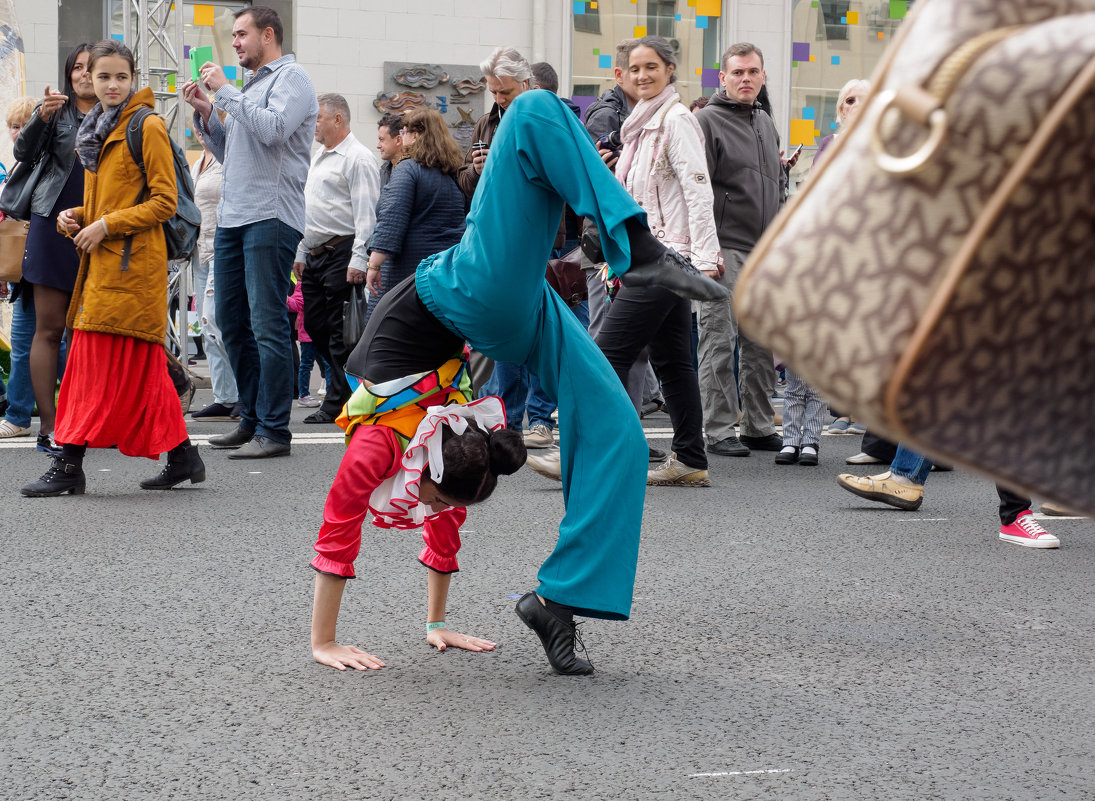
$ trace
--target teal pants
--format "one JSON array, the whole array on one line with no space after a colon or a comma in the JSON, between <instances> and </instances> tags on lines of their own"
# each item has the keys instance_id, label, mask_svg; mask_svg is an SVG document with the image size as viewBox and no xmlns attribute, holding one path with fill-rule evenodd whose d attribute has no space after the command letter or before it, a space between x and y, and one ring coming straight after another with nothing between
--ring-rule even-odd
<instances>
[{"instance_id":1,"label":"teal pants","mask_svg":"<svg viewBox=\"0 0 1095 801\"><path fill-rule=\"evenodd\" d=\"M420 299L441 322L492 359L527 365L558 405L563 493L566 510L555 549L538 572L540 596L575 608L579 615L625 620L630 614L637 561L648 464L648 448L637 414L613 369L565 303L546 285L545 268L565 203L597 223L607 259L618 274L629 268L630 251L624 222L634 216L645 222L645 214L604 165L584 127L553 93L536 89L517 96L502 118L474 196L464 236L458 245L421 263L415 280Z\"/></svg>"}]
</instances>

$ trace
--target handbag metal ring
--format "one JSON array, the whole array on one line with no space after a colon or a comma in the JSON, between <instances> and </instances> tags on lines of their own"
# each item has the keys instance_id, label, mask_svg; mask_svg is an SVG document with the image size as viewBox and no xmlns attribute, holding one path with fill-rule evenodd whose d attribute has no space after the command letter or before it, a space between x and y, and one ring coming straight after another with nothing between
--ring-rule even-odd
<instances>
[{"instance_id":1,"label":"handbag metal ring","mask_svg":"<svg viewBox=\"0 0 1095 801\"><path fill-rule=\"evenodd\" d=\"M942 143L946 135L946 114L943 108L937 108L928 116L929 132L927 140L912 154L905 156L895 156L888 153L880 131L883 120L888 112L895 107L897 93L893 90L886 90L879 95L878 101L881 105L881 110L875 119L871 134L871 143L876 162L880 169L897 176L906 176L914 174L923 169Z\"/></svg>"}]
</instances>

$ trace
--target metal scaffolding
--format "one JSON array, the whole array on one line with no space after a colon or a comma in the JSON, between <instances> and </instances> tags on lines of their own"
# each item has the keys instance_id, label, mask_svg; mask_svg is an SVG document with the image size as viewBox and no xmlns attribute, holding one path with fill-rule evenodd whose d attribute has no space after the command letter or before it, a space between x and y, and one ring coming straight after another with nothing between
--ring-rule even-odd
<instances>
[{"instance_id":1,"label":"metal scaffolding","mask_svg":"<svg viewBox=\"0 0 1095 801\"><path fill-rule=\"evenodd\" d=\"M155 95L157 111L164 118L168 131L177 142L183 142L185 135L185 118L181 90L186 78L182 71L184 61L182 1L177 9L174 0L123 0L123 28L125 41L136 57L139 85L150 87ZM177 277L173 277L172 284L179 300L175 320L169 320L167 345L180 354L180 360L184 366L187 360L188 302L190 291L190 272L185 264L180 264Z\"/></svg>"}]
</instances>

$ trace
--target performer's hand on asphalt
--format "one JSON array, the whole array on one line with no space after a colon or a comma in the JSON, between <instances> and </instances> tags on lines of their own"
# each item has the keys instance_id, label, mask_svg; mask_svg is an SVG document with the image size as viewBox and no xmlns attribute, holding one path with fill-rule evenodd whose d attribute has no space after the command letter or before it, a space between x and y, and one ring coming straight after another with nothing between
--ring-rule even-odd
<instances>
[{"instance_id":1,"label":"performer's hand on asphalt","mask_svg":"<svg viewBox=\"0 0 1095 801\"><path fill-rule=\"evenodd\" d=\"M379 269L366 271L364 280L368 291L374 296L379 297L382 287L381 274Z\"/></svg>"},{"instance_id":2,"label":"performer's hand on asphalt","mask_svg":"<svg viewBox=\"0 0 1095 801\"><path fill-rule=\"evenodd\" d=\"M606 166L611 170L613 170L618 160L619 152L609 149L598 147L598 152Z\"/></svg>"},{"instance_id":3,"label":"performer's hand on asphalt","mask_svg":"<svg viewBox=\"0 0 1095 801\"><path fill-rule=\"evenodd\" d=\"M200 83L189 79L183 87L183 98L189 104L205 119L207 119L212 110L212 106L202 89Z\"/></svg>"},{"instance_id":4,"label":"performer's hand on asphalt","mask_svg":"<svg viewBox=\"0 0 1095 801\"><path fill-rule=\"evenodd\" d=\"M68 100L67 96L61 92L51 91L49 84L45 88L44 98L38 110L39 118L44 122L49 121L54 113Z\"/></svg>"},{"instance_id":5,"label":"performer's hand on asphalt","mask_svg":"<svg viewBox=\"0 0 1095 801\"><path fill-rule=\"evenodd\" d=\"M496 643L488 640L470 636L445 628L437 628L427 634L428 643L443 652L448 646L476 652L495 650Z\"/></svg>"},{"instance_id":6,"label":"performer's hand on asphalt","mask_svg":"<svg viewBox=\"0 0 1095 801\"><path fill-rule=\"evenodd\" d=\"M372 669L377 670L386 666L382 660L353 646L345 646L333 641L319 646L313 646L313 656L316 662L344 671L348 667L360 670Z\"/></svg>"},{"instance_id":7,"label":"performer's hand on asphalt","mask_svg":"<svg viewBox=\"0 0 1095 801\"><path fill-rule=\"evenodd\" d=\"M298 262L296 260L293 264L292 269L293 275L297 278L298 282L302 277L302 273L305 266L305 262Z\"/></svg>"},{"instance_id":8,"label":"performer's hand on asphalt","mask_svg":"<svg viewBox=\"0 0 1095 801\"><path fill-rule=\"evenodd\" d=\"M346 281L350 284L360 284L366 281L366 273L360 270L351 268L347 268Z\"/></svg>"}]
</instances>

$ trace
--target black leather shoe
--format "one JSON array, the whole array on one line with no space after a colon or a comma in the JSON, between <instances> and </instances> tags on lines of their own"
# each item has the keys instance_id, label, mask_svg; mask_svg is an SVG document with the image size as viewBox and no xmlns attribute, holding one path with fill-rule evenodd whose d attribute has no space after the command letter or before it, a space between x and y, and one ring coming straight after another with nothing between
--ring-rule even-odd
<instances>
[{"instance_id":1,"label":"black leather shoe","mask_svg":"<svg viewBox=\"0 0 1095 801\"><path fill-rule=\"evenodd\" d=\"M711 454L734 457L746 457L750 455L750 449L743 444L736 436L731 436L724 439L706 446L707 452Z\"/></svg>"},{"instance_id":2,"label":"black leather shoe","mask_svg":"<svg viewBox=\"0 0 1095 801\"><path fill-rule=\"evenodd\" d=\"M289 455L290 451L290 444L277 442L261 435L256 435L238 450L227 457L231 459L251 459L268 458Z\"/></svg>"},{"instance_id":3,"label":"black leather shoe","mask_svg":"<svg viewBox=\"0 0 1095 801\"><path fill-rule=\"evenodd\" d=\"M699 271L685 258L668 247L657 261L632 266L619 277L623 286L632 287L661 286L684 298L711 301L725 299L729 294L727 289Z\"/></svg>"},{"instance_id":4,"label":"black leather shoe","mask_svg":"<svg viewBox=\"0 0 1095 801\"><path fill-rule=\"evenodd\" d=\"M206 471L205 466L198 453L197 446L191 445L182 450L176 457L174 451L169 452L166 464L156 477L140 481L140 488L148 490L167 490L187 480L194 484L202 482L206 479Z\"/></svg>"},{"instance_id":5,"label":"black leather shoe","mask_svg":"<svg viewBox=\"0 0 1095 801\"><path fill-rule=\"evenodd\" d=\"M757 437L741 435L739 439L741 443L752 450L769 451L780 451L783 446L782 439L777 433L765 436Z\"/></svg>"},{"instance_id":6,"label":"black leather shoe","mask_svg":"<svg viewBox=\"0 0 1095 801\"><path fill-rule=\"evenodd\" d=\"M784 451L782 450L775 456L774 463L778 465L790 465L799 461L800 455L799 448L795 447L793 451Z\"/></svg>"},{"instance_id":7,"label":"black leather shoe","mask_svg":"<svg viewBox=\"0 0 1095 801\"><path fill-rule=\"evenodd\" d=\"M518 601L515 611L525 624L537 634L541 641L549 662L554 670L563 675L587 675L593 673L593 666L588 662L577 658L574 652L575 636L575 624L566 622L550 611L540 601L536 594L531 592L526 594Z\"/></svg>"},{"instance_id":8,"label":"black leather shoe","mask_svg":"<svg viewBox=\"0 0 1095 801\"><path fill-rule=\"evenodd\" d=\"M33 497L48 497L61 495L68 492L77 495L84 494L86 485L85 475L81 465L66 462L58 457L53 457L51 466L44 475L35 482L22 487L21 492L24 496Z\"/></svg>"},{"instance_id":9,"label":"black leather shoe","mask_svg":"<svg viewBox=\"0 0 1095 801\"><path fill-rule=\"evenodd\" d=\"M649 463L659 463L665 461L667 457L667 453L663 450L648 446L648 457Z\"/></svg>"},{"instance_id":10,"label":"black leather shoe","mask_svg":"<svg viewBox=\"0 0 1095 801\"><path fill-rule=\"evenodd\" d=\"M799 460L799 464L803 466L817 466L819 463L819 446L810 446L812 450L807 450L803 448Z\"/></svg>"},{"instance_id":11,"label":"black leather shoe","mask_svg":"<svg viewBox=\"0 0 1095 801\"><path fill-rule=\"evenodd\" d=\"M303 422L309 424L331 424L335 423L336 418L329 413L321 409L319 409L304 418Z\"/></svg>"},{"instance_id":12,"label":"black leather shoe","mask_svg":"<svg viewBox=\"0 0 1095 801\"><path fill-rule=\"evenodd\" d=\"M254 434L238 427L232 431L227 433L211 437L208 442L211 447L217 449L234 448L238 448L254 439Z\"/></svg>"}]
</instances>

